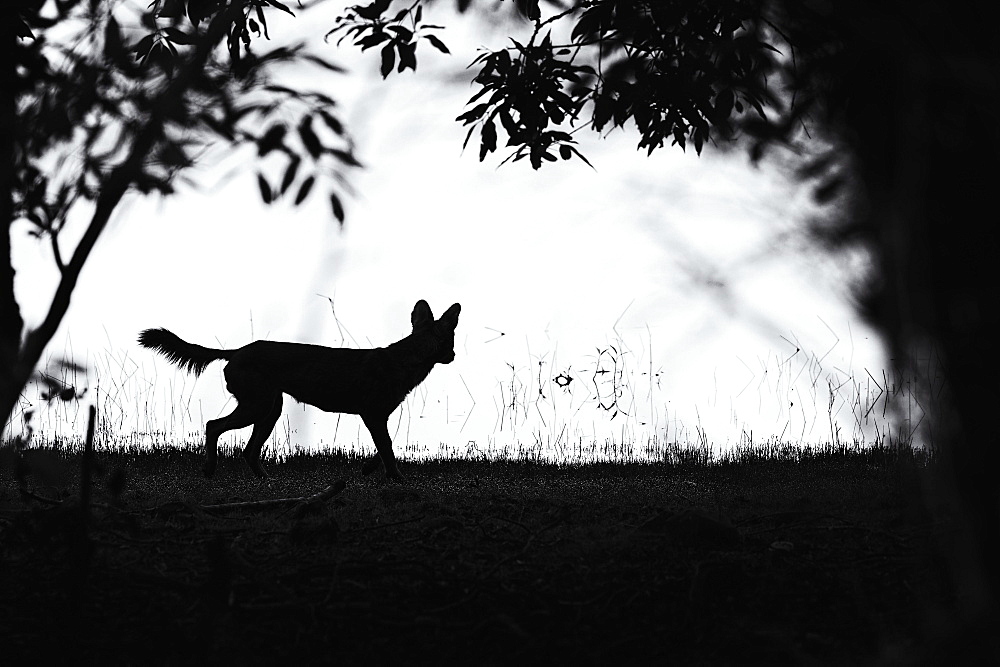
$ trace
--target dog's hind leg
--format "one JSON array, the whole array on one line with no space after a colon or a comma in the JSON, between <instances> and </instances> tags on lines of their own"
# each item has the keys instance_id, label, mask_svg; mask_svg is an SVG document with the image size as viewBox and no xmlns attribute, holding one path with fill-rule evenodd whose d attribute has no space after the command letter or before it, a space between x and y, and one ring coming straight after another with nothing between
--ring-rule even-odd
<instances>
[{"instance_id":1,"label":"dog's hind leg","mask_svg":"<svg viewBox=\"0 0 1000 667\"><path fill-rule=\"evenodd\" d=\"M211 477L216 470L218 458L217 447L218 439L223 433L248 426L261 424L260 428L256 427L247 446L248 450L259 430L263 430L266 423L266 431L259 439L262 445L281 412L281 393L268 388L260 374L235 358L224 369L227 389L232 393L239 405L227 416L206 423L206 460L203 470L206 477ZM252 462L251 467L259 477L263 474L258 461L256 468ZM277 413L272 421L268 424L274 410L274 403L277 402ZM246 448L243 456L247 456Z\"/></svg>"},{"instance_id":2,"label":"dog's hind leg","mask_svg":"<svg viewBox=\"0 0 1000 667\"><path fill-rule=\"evenodd\" d=\"M280 417L282 409L282 394L278 393L272 400L271 406L266 412L262 412L262 417L254 422L254 427L249 440L243 451L244 458L254 474L260 478L266 478L267 474L260 460L261 449L264 443L273 430L274 426Z\"/></svg>"},{"instance_id":3,"label":"dog's hind leg","mask_svg":"<svg viewBox=\"0 0 1000 667\"><path fill-rule=\"evenodd\" d=\"M258 413L251 404L240 402L229 415L218 419L208 421L206 425L206 459L203 470L205 476L210 477L214 474L218 462L217 445L218 439L223 433L248 426L254 423Z\"/></svg>"}]
</instances>

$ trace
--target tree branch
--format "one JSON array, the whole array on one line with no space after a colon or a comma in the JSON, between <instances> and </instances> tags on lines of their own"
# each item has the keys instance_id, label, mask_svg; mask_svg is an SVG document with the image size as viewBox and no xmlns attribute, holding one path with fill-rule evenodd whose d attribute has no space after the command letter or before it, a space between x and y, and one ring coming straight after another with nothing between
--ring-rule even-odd
<instances>
[{"instance_id":1,"label":"tree branch","mask_svg":"<svg viewBox=\"0 0 1000 667\"><path fill-rule=\"evenodd\" d=\"M67 311L81 271L97 241L114 211L138 175L142 174L145 163L157 141L161 137L167 119L163 110L172 108L178 100L183 98L194 74L205 67L215 47L225 35L228 22L223 12L214 17L192 56L150 107L153 113L135 139L129 157L111 172L97 198L95 211L87 228L68 263L61 268L61 277L46 316L42 323L25 336L23 344L7 365L7 357L2 358L4 375L0 377L0 407L6 422L12 414L21 391L30 378L45 348L55 333ZM9 225L4 237L9 259ZM54 245L58 264L62 264L61 254ZM10 333L6 333L0 345L8 344ZM17 313L11 284L10 299ZM2 327L8 328L5 312ZM10 306L5 300L0 307ZM11 268L10 278L12 284L13 272Z\"/></svg>"},{"instance_id":2,"label":"tree branch","mask_svg":"<svg viewBox=\"0 0 1000 667\"><path fill-rule=\"evenodd\" d=\"M18 355L23 324L23 319L14 294L14 272L11 253L10 238L13 209L15 100L15 94L4 94L0 109L0 189L0 225L4 225L0 237L0 410L3 410L4 420L0 427L4 427L19 397L21 385L14 386L14 368ZM0 69L0 86L4 90L15 91L15 62L7 61ZM5 45L13 44L18 38L15 33L13 17L4 15L5 20L0 23L0 38Z\"/></svg>"},{"instance_id":3,"label":"tree branch","mask_svg":"<svg viewBox=\"0 0 1000 667\"><path fill-rule=\"evenodd\" d=\"M57 237L58 233L54 230L50 230L49 235L53 253L54 260L60 272L64 274L66 267L62 257Z\"/></svg>"}]
</instances>

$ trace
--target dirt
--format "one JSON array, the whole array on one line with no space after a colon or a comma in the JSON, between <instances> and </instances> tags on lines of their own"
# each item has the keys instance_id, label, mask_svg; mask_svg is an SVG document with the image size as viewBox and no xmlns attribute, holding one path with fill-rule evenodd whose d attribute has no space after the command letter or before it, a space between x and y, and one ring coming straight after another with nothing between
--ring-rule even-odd
<instances>
[{"instance_id":1,"label":"dirt","mask_svg":"<svg viewBox=\"0 0 1000 667\"><path fill-rule=\"evenodd\" d=\"M342 661L386 664L911 664L924 659L951 604L934 553L951 528L929 518L916 494L918 470L901 462L851 458L722 466L608 465L581 467L463 461L404 465L404 485L360 476L360 463L337 457L301 457L269 466L271 482L251 480L241 460L224 459L212 481L201 478L199 457L179 452L99 455L87 522L80 508L79 456L39 455L26 482L32 496L21 495L9 464L0 471L0 634L5 664L101 660L110 664L330 664ZM213 508L209 505L311 496L340 479L346 489L317 503Z\"/></svg>"}]
</instances>

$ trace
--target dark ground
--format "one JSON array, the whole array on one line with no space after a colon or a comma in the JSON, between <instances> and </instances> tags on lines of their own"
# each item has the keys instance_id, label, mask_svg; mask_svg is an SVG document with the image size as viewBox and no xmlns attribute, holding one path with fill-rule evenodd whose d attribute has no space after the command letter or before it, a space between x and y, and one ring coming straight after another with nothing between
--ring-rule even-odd
<instances>
[{"instance_id":1,"label":"dark ground","mask_svg":"<svg viewBox=\"0 0 1000 667\"><path fill-rule=\"evenodd\" d=\"M929 518L916 492L922 470L908 457L831 457L799 463L775 461L713 466L604 465L574 468L522 463L452 462L403 465L408 482L399 486L360 476L360 463L330 456L300 457L270 467L271 483L252 481L241 460L226 458L212 481L201 478L199 457L180 451L141 455L99 454L87 539L82 538L77 456L42 453L27 480L36 498L21 496L7 456L0 474L0 652L4 664L101 661L107 664L457 664L934 664L951 605L934 546L949 539L949 523ZM342 493L307 507L205 509L204 505L312 495L340 478L348 484Z\"/></svg>"}]
</instances>

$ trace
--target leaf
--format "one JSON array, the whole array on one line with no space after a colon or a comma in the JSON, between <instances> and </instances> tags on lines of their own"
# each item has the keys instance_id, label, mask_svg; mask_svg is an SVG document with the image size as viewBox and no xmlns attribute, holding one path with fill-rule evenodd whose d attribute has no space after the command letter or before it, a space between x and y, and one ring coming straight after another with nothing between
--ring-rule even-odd
<instances>
[{"instance_id":1,"label":"leaf","mask_svg":"<svg viewBox=\"0 0 1000 667\"><path fill-rule=\"evenodd\" d=\"M594 109L592 117L592 123L595 130L600 131L612 117L614 109L614 100L606 95L601 95L594 100Z\"/></svg>"},{"instance_id":2,"label":"leaf","mask_svg":"<svg viewBox=\"0 0 1000 667\"><path fill-rule=\"evenodd\" d=\"M265 0L269 5L274 7L287 13L290 15L295 16L293 12L286 6L277 0Z\"/></svg>"},{"instance_id":3,"label":"leaf","mask_svg":"<svg viewBox=\"0 0 1000 667\"><path fill-rule=\"evenodd\" d=\"M292 98L298 97L301 93L297 90L286 86L276 85L271 84L263 86L262 89L268 92L272 92L286 95Z\"/></svg>"},{"instance_id":4,"label":"leaf","mask_svg":"<svg viewBox=\"0 0 1000 667\"><path fill-rule=\"evenodd\" d=\"M686 139L685 130L682 126L678 125L673 128L673 135L674 139L673 143L679 145L682 151L686 151ZM650 155L655 148L656 144L651 142L648 146Z\"/></svg>"},{"instance_id":5,"label":"leaf","mask_svg":"<svg viewBox=\"0 0 1000 667\"><path fill-rule=\"evenodd\" d=\"M475 125L470 126L465 139L462 145L462 151L464 151L470 139L472 134L475 129Z\"/></svg>"},{"instance_id":6,"label":"leaf","mask_svg":"<svg viewBox=\"0 0 1000 667\"><path fill-rule=\"evenodd\" d=\"M480 91L475 94L470 98L466 104L471 104L477 100L493 88L489 85L484 85L480 90Z\"/></svg>"},{"instance_id":7,"label":"leaf","mask_svg":"<svg viewBox=\"0 0 1000 667\"><path fill-rule=\"evenodd\" d=\"M328 127L335 133L340 136L343 136L344 130L342 123L328 112L323 109L319 109L318 112Z\"/></svg>"},{"instance_id":8,"label":"leaf","mask_svg":"<svg viewBox=\"0 0 1000 667\"><path fill-rule=\"evenodd\" d=\"M189 45L193 43L193 41L190 36L173 26L165 26L164 32L170 41L176 44L185 45Z\"/></svg>"},{"instance_id":9,"label":"leaf","mask_svg":"<svg viewBox=\"0 0 1000 667\"><path fill-rule=\"evenodd\" d=\"M190 165L191 161L184 151L182 146L174 143L164 143L161 147L158 153L159 161L163 164L172 167L185 167Z\"/></svg>"},{"instance_id":10,"label":"leaf","mask_svg":"<svg viewBox=\"0 0 1000 667\"><path fill-rule=\"evenodd\" d=\"M387 29L395 33L401 42L408 43L412 41L413 35L412 31L402 26L392 25L394 26L387 26Z\"/></svg>"},{"instance_id":11,"label":"leaf","mask_svg":"<svg viewBox=\"0 0 1000 667\"><path fill-rule=\"evenodd\" d=\"M285 171L280 188L280 193L284 194L288 189L294 180L297 174L297 172L301 163L301 159L297 157L293 157Z\"/></svg>"},{"instance_id":12,"label":"leaf","mask_svg":"<svg viewBox=\"0 0 1000 667\"><path fill-rule=\"evenodd\" d=\"M732 89L727 88L719 92L716 96L714 104L715 123L719 123L728 119L733 109L735 101L735 96Z\"/></svg>"},{"instance_id":13,"label":"leaf","mask_svg":"<svg viewBox=\"0 0 1000 667\"><path fill-rule=\"evenodd\" d=\"M757 45L767 50L771 51L780 55L783 53L772 45L768 43L761 41L757 41Z\"/></svg>"},{"instance_id":14,"label":"leaf","mask_svg":"<svg viewBox=\"0 0 1000 667\"><path fill-rule=\"evenodd\" d=\"M206 18L213 14L218 8L217 3L205 2L187 2L187 10L188 16L193 24L197 26ZM145 14L152 19L151 13Z\"/></svg>"},{"instance_id":15,"label":"leaf","mask_svg":"<svg viewBox=\"0 0 1000 667\"><path fill-rule=\"evenodd\" d=\"M384 80L392 70L395 62L395 52L393 48L393 44L391 42L381 49L381 63L380 72Z\"/></svg>"},{"instance_id":16,"label":"leaf","mask_svg":"<svg viewBox=\"0 0 1000 667\"><path fill-rule=\"evenodd\" d=\"M505 50L502 50L497 53L497 70L502 73L509 71L513 63L509 53ZM519 48L523 50L523 46Z\"/></svg>"},{"instance_id":17,"label":"leaf","mask_svg":"<svg viewBox=\"0 0 1000 667\"><path fill-rule=\"evenodd\" d=\"M456 121L460 120L464 120L466 124L473 122L481 117L485 113L489 106L487 103L481 103L472 109L464 113L456 118Z\"/></svg>"},{"instance_id":18,"label":"leaf","mask_svg":"<svg viewBox=\"0 0 1000 667\"><path fill-rule=\"evenodd\" d=\"M306 116L301 122L298 127L298 131L303 143L307 150L314 159L318 159L323 151L323 146L311 126L312 120L312 116Z\"/></svg>"},{"instance_id":19,"label":"leaf","mask_svg":"<svg viewBox=\"0 0 1000 667\"><path fill-rule=\"evenodd\" d=\"M15 16L15 36L34 40L35 36L23 19L19 16Z\"/></svg>"},{"instance_id":20,"label":"leaf","mask_svg":"<svg viewBox=\"0 0 1000 667\"><path fill-rule=\"evenodd\" d=\"M259 188L262 200L266 204L270 204L273 200L273 194L269 184L262 173L258 172L257 176Z\"/></svg>"},{"instance_id":21,"label":"leaf","mask_svg":"<svg viewBox=\"0 0 1000 667\"><path fill-rule=\"evenodd\" d=\"M599 29L601 18L594 7L583 12L577 22L572 31L571 36L572 42L577 42L584 41L592 35Z\"/></svg>"},{"instance_id":22,"label":"leaf","mask_svg":"<svg viewBox=\"0 0 1000 667\"><path fill-rule=\"evenodd\" d=\"M514 139L515 135L519 134L519 129L512 116L509 109L505 106L499 109L499 116L502 125L512 140Z\"/></svg>"},{"instance_id":23,"label":"leaf","mask_svg":"<svg viewBox=\"0 0 1000 667\"><path fill-rule=\"evenodd\" d=\"M146 36L139 40L133 48L136 53L136 61L144 60L148 55L153 45L155 37L153 34L147 34Z\"/></svg>"},{"instance_id":24,"label":"leaf","mask_svg":"<svg viewBox=\"0 0 1000 667\"><path fill-rule=\"evenodd\" d=\"M123 46L120 28L117 22L113 17L109 17L105 27L104 55L110 59L114 59L121 53Z\"/></svg>"},{"instance_id":25,"label":"leaf","mask_svg":"<svg viewBox=\"0 0 1000 667\"><path fill-rule=\"evenodd\" d=\"M483 161L487 153L495 151L496 147L497 134L494 121L492 119L484 123L481 134L481 143L479 160Z\"/></svg>"},{"instance_id":26,"label":"leaf","mask_svg":"<svg viewBox=\"0 0 1000 667\"><path fill-rule=\"evenodd\" d=\"M353 7L354 11L360 16L365 19L372 20L378 19L388 8L391 3L391 0L376 0L370 4L364 7L358 6Z\"/></svg>"},{"instance_id":27,"label":"leaf","mask_svg":"<svg viewBox=\"0 0 1000 667\"><path fill-rule=\"evenodd\" d=\"M540 17L539 3L538 0L516 0L515 3L519 12L528 19L536 22Z\"/></svg>"},{"instance_id":28,"label":"leaf","mask_svg":"<svg viewBox=\"0 0 1000 667\"><path fill-rule=\"evenodd\" d=\"M361 46L361 50L364 51L390 39L390 38L385 32L379 31L375 31L370 35L360 40L356 43Z\"/></svg>"},{"instance_id":29,"label":"leaf","mask_svg":"<svg viewBox=\"0 0 1000 667\"><path fill-rule=\"evenodd\" d=\"M531 148L529 158L530 164L535 171L541 167L541 156L542 148L536 145L532 145Z\"/></svg>"},{"instance_id":30,"label":"leaf","mask_svg":"<svg viewBox=\"0 0 1000 667\"><path fill-rule=\"evenodd\" d=\"M329 149L330 153L342 162L350 166L359 167L364 166L348 151L337 149Z\"/></svg>"},{"instance_id":31,"label":"leaf","mask_svg":"<svg viewBox=\"0 0 1000 667\"><path fill-rule=\"evenodd\" d=\"M341 73L346 72L343 68L313 54L300 54L299 57L325 69L332 72Z\"/></svg>"},{"instance_id":32,"label":"leaf","mask_svg":"<svg viewBox=\"0 0 1000 667\"><path fill-rule=\"evenodd\" d=\"M817 204L825 204L829 202L841 192L845 181L842 176L836 175L827 179L813 190L813 197Z\"/></svg>"},{"instance_id":33,"label":"leaf","mask_svg":"<svg viewBox=\"0 0 1000 667\"><path fill-rule=\"evenodd\" d=\"M569 145L564 144L559 147L560 156L561 156L563 160L567 160L571 158L572 154L571 149Z\"/></svg>"},{"instance_id":34,"label":"leaf","mask_svg":"<svg viewBox=\"0 0 1000 667\"><path fill-rule=\"evenodd\" d=\"M258 156L264 156L282 145L287 129L283 124L278 123L270 127L264 135L257 140L258 152Z\"/></svg>"},{"instance_id":35,"label":"leaf","mask_svg":"<svg viewBox=\"0 0 1000 667\"><path fill-rule=\"evenodd\" d=\"M342 227L345 219L345 213L342 205L337 195L331 192L330 197L330 202L333 214Z\"/></svg>"},{"instance_id":36,"label":"leaf","mask_svg":"<svg viewBox=\"0 0 1000 667\"><path fill-rule=\"evenodd\" d=\"M304 201L313 187L315 180L315 176L310 175L309 177L305 179L301 185L294 201L294 205L297 206Z\"/></svg>"},{"instance_id":37,"label":"leaf","mask_svg":"<svg viewBox=\"0 0 1000 667\"><path fill-rule=\"evenodd\" d=\"M435 48L441 52L446 54L450 54L450 50L448 48L439 38L431 34L427 34L422 37L428 40Z\"/></svg>"},{"instance_id":38,"label":"leaf","mask_svg":"<svg viewBox=\"0 0 1000 667\"><path fill-rule=\"evenodd\" d=\"M569 146L570 150L586 164L592 169L596 170L590 162L578 149L573 146Z\"/></svg>"},{"instance_id":39,"label":"leaf","mask_svg":"<svg viewBox=\"0 0 1000 667\"><path fill-rule=\"evenodd\" d=\"M416 59L415 55L416 45L400 43L397 48L399 53L399 65L397 71L401 73L404 69L409 68L414 71L416 70Z\"/></svg>"},{"instance_id":40,"label":"leaf","mask_svg":"<svg viewBox=\"0 0 1000 667\"><path fill-rule=\"evenodd\" d=\"M270 39L268 32L267 27L266 19L261 5L256 5L256 13L260 24L263 28L264 35L266 39Z\"/></svg>"}]
</instances>

